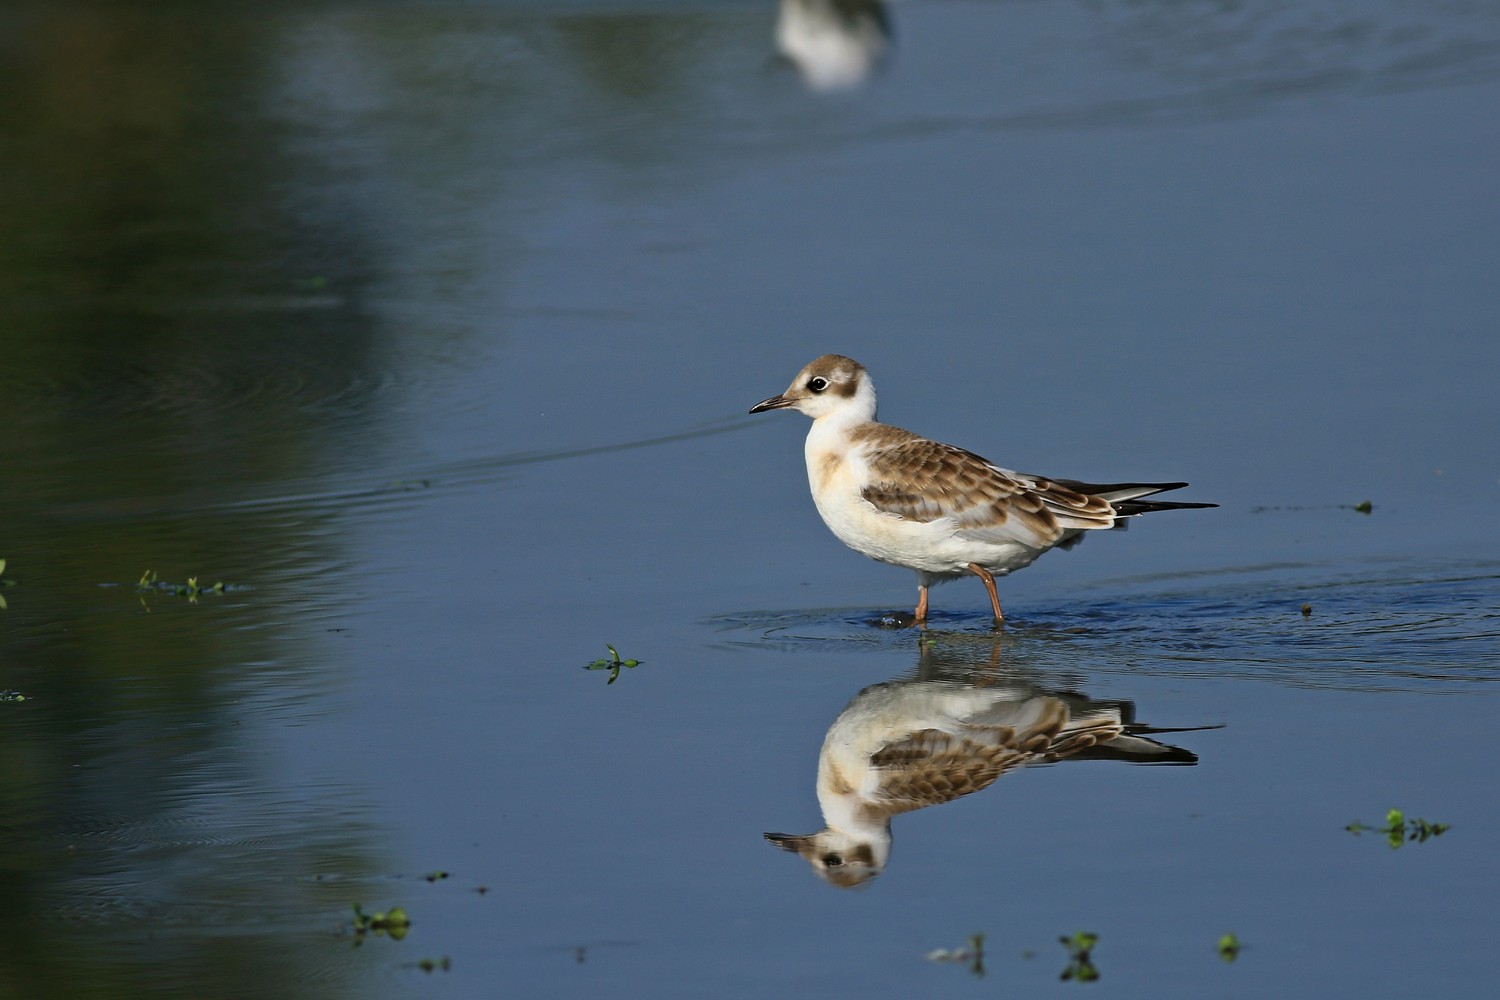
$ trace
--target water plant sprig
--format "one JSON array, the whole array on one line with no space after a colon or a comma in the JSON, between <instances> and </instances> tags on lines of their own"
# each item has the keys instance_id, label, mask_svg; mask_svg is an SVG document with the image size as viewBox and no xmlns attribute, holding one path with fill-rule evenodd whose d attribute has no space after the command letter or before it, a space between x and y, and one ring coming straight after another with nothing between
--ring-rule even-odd
<instances>
[{"instance_id":1,"label":"water plant sprig","mask_svg":"<svg viewBox=\"0 0 1500 1000\"><path fill-rule=\"evenodd\" d=\"M401 940L407 935L410 925L410 921L402 907L392 907L390 910L365 914L360 903L352 903L354 918L353 923L354 945L359 946L366 936L372 933L378 935L383 934L394 940Z\"/></svg>"},{"instance_id":2,"label":"water plant sprig","mask_svg":"<svg viewBox=\"0 0 1500 1000\"><path fill-rule=\"evenodd\" d=\"M145 598L149 593L159 592L181 597L187 597L190 603L196 604L201 594L215 594L222 595L226 589L226 584L220 580L211 585L200 584L198 576L189 577L186 584L176 584L159 580L155 571L150 569L143 572L135 587L143 606L149 611Z\"/></svg>"},{"instance_id":3,"label":"water plant sprig","mask_svg":"<svg viewBox=\"0 0 1500 1000\"><path fill-rule=\"evenodd\" d=\"M1386 825L1378 827L1356 821L1347 825L1344 829L1356 835L1366 832L1385 833L1389 847L1398 848L1407 842L1423 842L1440 835L1450 829L1450 824L1442 823L1433 823L1421 818L1406 819L1402 810L1393 808L1388 811Z\"/></svg>"},{"instance_id":4,"label":"water plant sprig","mask_svg":"<svg viewBox=\"0 0 1500 1000\"><path fill-rule=\"evenodd\" d=\"M1063 981L1093 982L1100 978L1100 973L1092 962L1091 955L1092 948L1097 944L1098 935L1090 932L1079 931L1070 936L1059 937L1060 942L1069 952L1069 963L1059 977Z\"/></svg>"},{"instance_id":5,"label":"water plant sprig","mask_svg":"<svg viewBox=\"0 0 1500 1000\"><path fill-rule=\"evenodd\" d=\"M633 668L639 665L640 661L633 659L622 660L613 645L606 643L606 647L611 655L610 659L597 659L584 666L586 670L609 670L610 674L607 684L613 684L618 677L621 668Z\"/></svg>"},{"instance_id":6,"label":"water plant sprig","mask_svg":"<svg viewBox=\"0 0 1500 1000\"><path fill-rule=\"evenodd\" d=\"M1222 935L1217 944L1217 952L1220 958L1227 963L1231 963L1235 961L1241 949L1241 945L1236 935L1231 932Z\"/></svg>"}]
</instances>

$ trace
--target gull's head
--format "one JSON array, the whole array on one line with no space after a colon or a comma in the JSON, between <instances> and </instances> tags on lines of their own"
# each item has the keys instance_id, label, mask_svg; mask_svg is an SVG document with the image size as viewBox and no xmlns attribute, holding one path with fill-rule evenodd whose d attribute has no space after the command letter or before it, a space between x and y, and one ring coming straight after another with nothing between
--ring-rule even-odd
<instances>
[{"instance_id":1,"label":"gull's head","mask_svg":"<svg viewBox=\"0 0 1500 1000\"><path fill-rule=\"evenodd\" d=\"M875 415L875 394L873 384L863 365L846 356L829 354L819 357L804 367L784 392L756 404L749 412L756 413L774 409L793 408L817 420L835 414L854 423L872 420Z\"/></svg>"},{"instance_id":2,"label":"gull's head","mask_svg":"<svg viewBox=\"0 0 1500 1000\"><path fill-rule=\"evenodd\" d=\"M775 833L764 833L765 839L784 850L798 854L810 863L815 873L829 883L841 888L853 888L869 882L883 871L890 847L888 832L882 831L882 835L873 840L837 829L826 828L810 835L794 835Z\"/></svg>"}]
</instances>

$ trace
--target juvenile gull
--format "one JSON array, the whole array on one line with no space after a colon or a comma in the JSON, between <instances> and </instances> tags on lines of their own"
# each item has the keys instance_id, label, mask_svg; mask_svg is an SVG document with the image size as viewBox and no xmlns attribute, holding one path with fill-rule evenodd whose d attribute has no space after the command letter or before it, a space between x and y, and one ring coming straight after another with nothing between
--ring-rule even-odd
<instances>
[{"instance_id":1,"label":"juvenile gull","mask_svg":"<svg viewBox=\"0 0 1500 1000\"><path fill-rule=\"evenodd\" d=\"M1051 548L1075 545L1084 532L1120 526L1125 518L1158 510L1217 507L1213 504L1152 501L1144 498L1188 485L1184 482L1095 484L1026 474L1001 468L974 453L877 422L875 388L863 365L845 356L827 354L802 368L787 390L752 406L750 413L791 407L814 419L804 449L813 500L825 523L844 544L873 559L916 571L920 591L914 617L918 625L927 621L929 586L973 573L987 589L997 625L1004 621L994 578L1026 567Z\"/></svg>"}]
</instances>

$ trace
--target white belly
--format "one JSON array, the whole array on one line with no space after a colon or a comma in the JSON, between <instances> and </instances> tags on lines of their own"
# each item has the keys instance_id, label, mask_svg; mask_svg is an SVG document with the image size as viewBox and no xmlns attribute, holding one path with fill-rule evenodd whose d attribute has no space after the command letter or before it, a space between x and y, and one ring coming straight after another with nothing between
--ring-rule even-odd
<instances>
[{"instance_id":1,"label":"white belly","mask_svg":"<svg viewBox=\"0 0 1500 1000\"><path fill-rule=\"evenodd\" d=\"M864 464L857 454L809 449L807 454L810 485L817 510L828 527L845 545L873 559L939 577L966 575L969 563L977 563L998 576L1029 565L1044 551L1012 540L981 541L956 535L954 521L944 518L926 522L912 521L880 511L862 497L861 489L868 480Z\"/></svg>"}]
</instances>

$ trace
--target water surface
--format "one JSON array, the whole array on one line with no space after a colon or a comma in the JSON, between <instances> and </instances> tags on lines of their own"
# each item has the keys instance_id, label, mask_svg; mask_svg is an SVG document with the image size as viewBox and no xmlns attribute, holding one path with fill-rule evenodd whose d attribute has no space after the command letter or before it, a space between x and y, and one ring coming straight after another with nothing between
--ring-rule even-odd
<instances>
[{"instance_id":1,"label":"water surface","mask_svg":"<svg viewBox=\"0 0 1500 1000\"><path fill-rule=\"evenodd\" d=\"M1494 684L1500 659L1500 404L1493 389L1500 25L1487 5L1328 1L1309 4L934 3L845 9L857 24L889 24L889 45L838 87L775 56L778 10L770 3L320 3L275 9L140 3L18 7L0 15L0 559L0 687L27 700L0 702L0 987L14 996L838 996L1100 989L1163 996L1483 993L1494 922L1477 888L1494 880ZM1011 628L994 637L976 581L938 588L927 634L877 624L916 599L912 574L865 561L828 536L805 493L800 416L743 412L828 350L859 357L880 385L883 417L1022 469L1084 479L1184 479L1221 509L1156 515L1001 581ZM825 731L862 689L934 676L1111 707L1197 760L1188 767L1071 759L1010 772L982 791L894 818L890 864L865 888L840 891L761 836L819 828L814 781ZM1401 849L1343 828L1397 807L1452 829ZM1059 981L1073 932L1093 931L1099 986ZM351 904L410 915L407 936L356 935ZM985 977L922 956L985 934ZM582 669L609 644L642 664L618 675ZM1214 950L1228 931L1245 945L1232 964Z\"/></svg>"}]
</instances>

